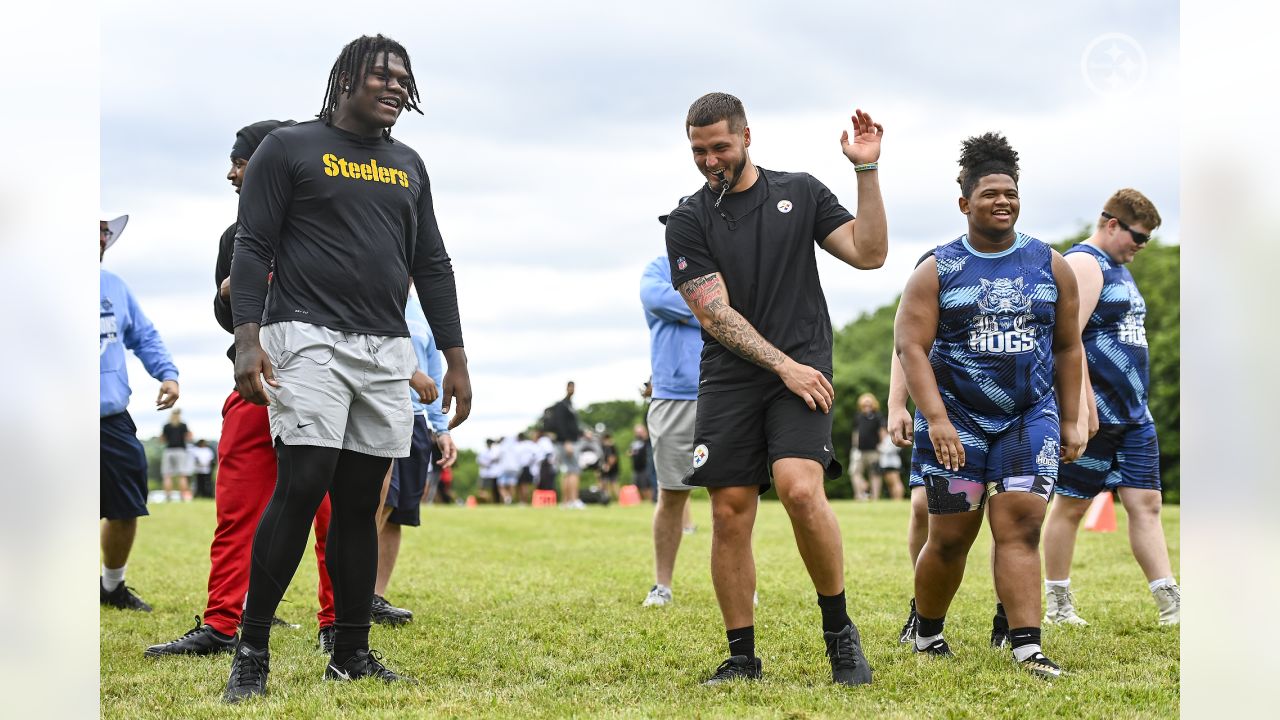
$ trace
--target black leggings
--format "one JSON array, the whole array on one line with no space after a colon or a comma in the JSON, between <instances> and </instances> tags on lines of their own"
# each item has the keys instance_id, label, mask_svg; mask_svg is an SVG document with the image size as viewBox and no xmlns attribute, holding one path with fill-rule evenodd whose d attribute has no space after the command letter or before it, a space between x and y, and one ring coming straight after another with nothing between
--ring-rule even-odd
<instances>
[{"instance_id":1,"label":"black leggings","mask_svg":"<svg viewBox=\"0 0 1280 720\"><path fill-rule=\"evenodd\" d=\"M304 445L288 446L277 440L278 483L257 527L252 548L249 590L242 623L242 641L258 650L267 648L271 620L304 554L312 521L326 492L330 495L332 512L326 549L326 564L333 586L335 617L335 652L367 648L373 590L376 578L378 555L378 540L375 519L382 483L391 460L347 450Z\"/></svg>"}]
</instances>

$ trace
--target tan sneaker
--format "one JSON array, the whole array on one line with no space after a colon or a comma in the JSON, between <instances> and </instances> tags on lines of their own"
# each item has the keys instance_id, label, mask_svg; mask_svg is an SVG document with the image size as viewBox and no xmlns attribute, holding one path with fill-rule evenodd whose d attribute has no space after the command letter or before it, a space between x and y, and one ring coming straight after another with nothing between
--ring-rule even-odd
<instances>
[{"instance_id":1,"label":"tan sneaker","mask_svg":"<svg viewBox=\"0 0 1280 720\"><path fill-rule=\"evenodd\" d=\"M1159 610L1159 625L1180 625L1180 588L1176 583L1156 588L1152 593Z\"/></svg>"},{"instance_id":2,"label":"tan sneaker","mask_svg":"<svg viewBox=\"0 0 1280 720\"><path fill-rule=\"evenodd\" d=\"M1087 621L1078 616L1074 608L1073 596L1068 588L1059 586L1051 586L1046 589L1046 599L1044 624L1062 624L1083 626L1088 625Z\"/></svg>"}]
</instances>

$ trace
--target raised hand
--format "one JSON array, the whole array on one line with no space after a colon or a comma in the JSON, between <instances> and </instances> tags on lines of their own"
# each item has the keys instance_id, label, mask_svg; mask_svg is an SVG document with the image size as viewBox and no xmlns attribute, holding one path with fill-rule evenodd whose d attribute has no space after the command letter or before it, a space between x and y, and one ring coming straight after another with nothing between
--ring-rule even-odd
<instances>
[{"instance_id":1,"label":"raised hand","mask_svg":"<svg viewBox=\"0 0 1280 720\"><path fill-rule=\"evenodd\" d=\"M863 164L877 161L880 155L881 145L884 130L882 125L873 121L870 115L858 108L851 118L855 130L851 141L848 129L843 132L841 138L842 150L847 158L854 164Z\"/></svg>"}]
</instances>

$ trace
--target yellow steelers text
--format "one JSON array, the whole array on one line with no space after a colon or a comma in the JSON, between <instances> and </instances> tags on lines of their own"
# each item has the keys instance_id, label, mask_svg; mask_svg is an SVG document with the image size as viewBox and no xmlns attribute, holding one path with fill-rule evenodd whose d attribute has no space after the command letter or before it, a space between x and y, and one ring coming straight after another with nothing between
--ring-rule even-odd
<instances>
[{"instance_id":1,"label":"yellow steelers text","mask_svg":"<svg viewBox=\"0 0 1280 720\"><path fill-rule=\"evenodd\" d=\"M322 156L322 160L325 166L324 173L331 177L339 176L352 179L391 184L395 183L405 187L409 187L409 179L407 173L398 169L379 165L376 160L371 158L368 163L360 163L352 162L331 153L327 153Z\"/></svg>"}]
</instances>

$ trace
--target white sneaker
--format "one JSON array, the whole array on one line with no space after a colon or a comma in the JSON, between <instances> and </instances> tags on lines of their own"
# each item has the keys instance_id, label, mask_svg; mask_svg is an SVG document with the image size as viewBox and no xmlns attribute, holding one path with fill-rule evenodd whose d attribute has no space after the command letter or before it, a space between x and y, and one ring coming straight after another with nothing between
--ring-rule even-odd
<instances>
[{"instance_id":1,"label":"white sneaker","mask_svg":"<svg viewBox=\"0 0 1280 720\"><path fill-rule=\"evenodd\" d=\"M1068 587L1056 586L1046 587L1046 598L1044 624L1062 624L1083 626L1088 625L1087 621L1077 615L1073 603L1073 596Z\"/></svg>"},{"instance_id":2,"label":"white sneaker","mask_svg":"<svg viewBox=\"0 0 1280 720\"><path fill-rule=\"evenodd\" d=\"M697 529L697 525L693 525L686 527L682 528L682 532L686 535L690 535L695 533Z\"/></svg>"},{"instance_id":3,"label":"white sneaker","mask_svg":"<svg viewBox=\"0 0 1280 720\"><path fill-rule=\"evenodd\" d=\"M1156 588L1152 593L1159 610L1159 625L1180 625L1180 589L1177 583Z\"/></svg>"},{"instance_id":4,"label":"white sneaker","mask_svg":"<svg viewBox=\"0 0 1280 720\"><path fill-rule=\"evenodd\" d=\"M642 604L642 607L659 606L664 606L673 603L673 596L670 589L661 585L655 585L649 592L646 598Z\"/></svg>"}]
</instances>

